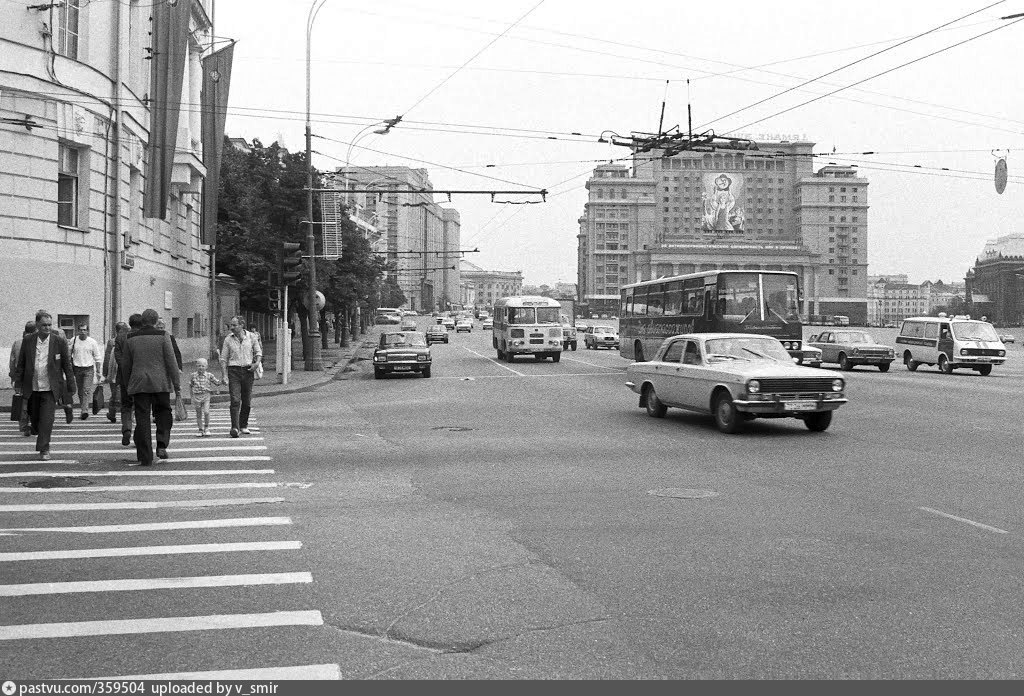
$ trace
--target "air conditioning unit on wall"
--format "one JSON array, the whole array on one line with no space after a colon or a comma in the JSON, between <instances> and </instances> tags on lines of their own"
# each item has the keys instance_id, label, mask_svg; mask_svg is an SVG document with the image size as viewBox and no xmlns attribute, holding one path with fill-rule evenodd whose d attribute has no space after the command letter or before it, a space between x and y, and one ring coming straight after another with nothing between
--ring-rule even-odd
<instances>
[{"instance_id":1,"label":"air conditioning unit on wall","mask_svg":"<svg viewBox=\"0 0 1024 696\"><path fill-rule=\"evenodd\" d=\"M135 255L123 250L121 251L120 260L121 267L124 269L129 270L133 269L135 265Z\"/></svg>"}]
</instances>

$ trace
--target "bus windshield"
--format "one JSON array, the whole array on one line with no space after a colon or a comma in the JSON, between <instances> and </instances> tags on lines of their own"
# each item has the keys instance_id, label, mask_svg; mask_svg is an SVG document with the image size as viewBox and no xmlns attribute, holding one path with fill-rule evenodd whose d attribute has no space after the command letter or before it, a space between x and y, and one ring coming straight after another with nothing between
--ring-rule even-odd
<instances>
[{"instance_id":1,"label":"bus windshield","mask_svg":"<svg viewBox=\"0 0 1024 696\"><path fill-rule=\"evenodd\" d=\"M521 325L550 324L559 324L559 319L560 307L519 307L517 308L509 308L509 323Z\"/></svg>"},{"instance_id":2,"label":"bus windshield","mask_svg":"<svg viewBox=\"0 0 1024 696\"><path fill-rule=\"evenodd\" d=\"M750 273L751 274L723 274L719 280L719 312L724 320L742 323L753 320L760 321L769 321L778 320L784 323L799 320L797 279L793 276Z\"/></svg>"}]
</instances>

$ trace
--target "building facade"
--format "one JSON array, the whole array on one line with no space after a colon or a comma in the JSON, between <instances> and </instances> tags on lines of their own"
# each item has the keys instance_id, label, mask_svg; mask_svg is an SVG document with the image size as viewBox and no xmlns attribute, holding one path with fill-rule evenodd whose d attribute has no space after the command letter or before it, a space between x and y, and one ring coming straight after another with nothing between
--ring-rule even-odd
<instances>
[{"instance_id":1,"label":"building facade","mask_svg":"<svg viewBox=\"0 0 1024 696\"><path fill-rule=\"evenodd\" d=\"M968 303L976 306L983 304L989 320L1002 325L1024 325L1024 235L1019 233L1002 236L988 242L972 268L968 271L966 279Z\"/></svg>"},{"instance_id":2,"label":"building facade","mask_svg":"<svg viewBox=\"0 0 1024 696\"><path fill-rule=\"evenodd\" d=\"M521 295L523 286L523 276L522 271L510 271L486 270L470 262L463 260L461 264L461 273L463 280L474 288L475 308L491 308L495 300L505 297Z\"/></svg>"},{"instance_id":3,"label":"building facade","mask_svg":"<svg viewBox=\"0 0 1024 696\"><path fill-rule=\"evenodd\" d=\"M579 222L577 283L580 300L591 311L617 313L620 287L625 284L653 278L714 269L761 269L794 271L800 275L803 295L802 312L806 315L846 315L859 324L867 321L867 231L868 183L853 167L830 165L812 170L813 142L757 142L757 150L706 153L684 152L665 158L659 150L635 155L631 167L613 164L598 166L587 183L588 199Z\"/></svg>"},{"instance_id":4,"label":"building facade","mask_svg":"<svg viewBox=\"0 0 1024 696\"><path fill-rule=\"evenodd\" d=\"M200 241L201 190L204 177L200 109L181 110L166 219L142 217L150 118L148 97L151 92L148 54L153 3L67 1L33 6L5 3L0 12L0 317L0 352L7 348L40 307L52 313L56 327L69 331L77 322L86 321L97 341L110 336L115 322L151 306L160 312L187 360L206 354L210 344L210 253ZM202 80L201 56L211 37L206 0L192 0L181 101L199 105Z\"/></svg>"},{"instance_id":5,"label":"building facade","mask_svg":"<svg viewBox=\"0 0 1024 696\"><path fill-rule=\"evenodd\" d=\"M325 179L325 187L338 189L339 194L327 193L325 200L333 199L348 209L350 218L365 232L375 252L385 256L393 269L392 273L407 298L409 307L424 312L447 309L460 301L462 293L459 267L461 236L460 216L456 209L443 207L434 201L427 170L388 166L360 167L341 167ZM360 193L354 190L371 188L380 192ZM417 192L400 192L411 188L421 189Z\"/></svg>"}]
</instances>

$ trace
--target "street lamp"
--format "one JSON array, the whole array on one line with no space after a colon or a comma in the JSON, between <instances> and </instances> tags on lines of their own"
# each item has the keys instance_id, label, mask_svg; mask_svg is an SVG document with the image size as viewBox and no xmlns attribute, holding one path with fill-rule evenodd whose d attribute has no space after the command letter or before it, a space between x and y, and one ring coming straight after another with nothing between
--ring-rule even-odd
<instances>
[{"instance_id":1,"label":"street lamp","mask_svg":"<svg viewBox=\"0 0 1024 696\"><path fill-rule=\"evenodd\" d=\"M313 23L319 11L328 0L313 0L307 19L306 32L306 105L305 138L307 166L307 183L306 247L309 258L308 285L306 302L308 318L308 336L309 344L305 362L305 371L319 371L323 369L318 316L316 289L316 257L313 212L313 175L311 134L311 36Z\"/></svg>"},{"instance_id":2,"label":"street lamp","mask_svg":"<svg viewBox=\"0 0 1024 696\"><path fill-rule=\"evenodd\" d=\"M370 124L359 131L351 141L346 153L345 164L345 168L346 204L348 200L349 181L350 177L349 170L352 151L360 139L366 135L369 130L375 126L379 126L383 125L384 127L373 130L373 134L381 135L385 135L402 120L402 115L392 118Z\"/></svg>"}]
</instances>

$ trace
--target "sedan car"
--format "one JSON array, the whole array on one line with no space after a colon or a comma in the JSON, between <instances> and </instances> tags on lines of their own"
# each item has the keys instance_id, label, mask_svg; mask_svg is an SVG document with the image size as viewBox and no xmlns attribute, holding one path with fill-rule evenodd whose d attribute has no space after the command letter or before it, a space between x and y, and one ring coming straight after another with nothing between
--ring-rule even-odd
<instances>
[{"instance_id":1,"label":"sedan car","mask_svg":"<svg viewBox=\"0 0 1024 696\"><path fill-rule=\"evenodd\" d=\"M652 361L633 363L627 367L627 387L640 395L639 405L652 417L663 418L670 407L712 414L717 428L724 433L735 433L743 421L759 418L795 418L803 420L808 429L818 432L828 429L834 411L847 402L844 391L845 382L840 373L797 365L779 340L767 335L731 333L678 334L664 340Z\"/></svg>"},{"instance_id":2,"label":"sedan car","mask_svg":"<svg viewBox=\"0 0 1024 696\"><path fill-rule=\"evenodd\" d=\"M585 349L598 349L600 348L619 349L619 337L617 332L613 327L596 325L588 326L588 328L584 336Z\"/></svg>"},{"instance_id":3,"label":"sedan car","mask_svg":"<svg viewBox=\"0 0 1024 696\"><path fill-rule=\"evenodd\" d=\"M415 321L410 317L406 317L401 320L400 329L403 331L417 331L417 326Z\"/></svg>"},{"instance_id":4,"label":"sedan car","mask_svg":"<svg viewBox=\"0 0 1024 696\"><path fill-rule=\"evenodd\" d=\"M1011 334L1003 334L999 336L1001 342L1005 344L1010 343L1015 343L1015 336Z\"/></svg>"},{"instance_id":5,"label":"sedan car","mask_svg":"<svg viewBox=\"0 0 1024 696\"><path fill-rule=\"evenodd\" d=\"M800 350L800 355L793 358L796 363L800 365L804 365L810 367L820 367L822 364L822 351L818 348L809 345L805 343Z\"/></svg>"},{"instance_id":6,"label":"sedan car","mask_svg":"<svg viewBox=\"0 0 1024 696\"><path fill-rule=\"evenodd\" d=\"M482 320L482 330L493 330L493 321L490 317Z\"/></svg>"},{"instance_id":7,"label":"sedan car","mask_svg":"<svg viewBox=\"0 0 1024 696\"><path fill-rule=\"evenodd\" d=\"M456 321L455 328L456 333L463 332L472 332L473 324L472 320L468 318L461 318Z\"/></svg>"},{"instance_id":8,"label":"sedan car","mask_svg":"<svg viewBox=\"0 0 1024 696\"><path fill-rule=\"evenodd\" d=\"M441 325L447 330L454 330L456 326L456 321L453 317L447 316L441 319Z\"/></svg>"},{"instance_id":9,"label":"sedan car","mask_svg":"<svg viewBox=\"0 0 1024 696\"><path fill-rule=\"evenodd\" d=\"M882 372L887 372L895 357L894 347L876 343L866 331L840 329L842 330L829 330L809 337L807 344L822 350L822 362L838 364L842 370L848 371L859 365L875 365Z\"/></svg>"},{"instance_id":10,"label":"sedan car","mask_svg":"<svg viewBox=\"0 0 1024 696\"><path fill-rule=\"evenodd\" d=\"M425 336L426 335L427 344L430 345L434 343L443 343L447 344L449 341L448 331L443 326L434 324L427 329Z\"/></svg>"},{"instance_id":11,"label":"sedan car","mask_svg":"<svg viewBox=\"0 0 1024 696\"><path fill-rule=\"evenodd\" d=\"M431 377L431 366L432 362L430 350L425 334L421 332L388 331L381 334L378 346L374 351L373 357L374 377L379 380L388 374L397 372L418 373L427 378Z\"/></svg>"}]
</instances>

